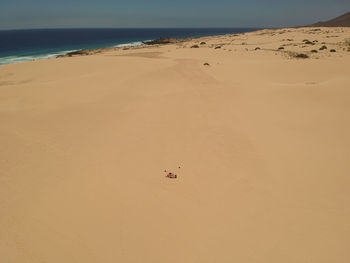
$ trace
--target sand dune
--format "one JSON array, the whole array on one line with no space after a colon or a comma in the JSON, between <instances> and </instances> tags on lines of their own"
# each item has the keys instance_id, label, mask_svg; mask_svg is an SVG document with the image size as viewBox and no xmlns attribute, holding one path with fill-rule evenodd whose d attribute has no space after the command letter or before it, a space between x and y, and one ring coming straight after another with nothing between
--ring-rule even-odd
<instances>
[{"instance_id":1,"label":"sand dune","mask_svg":"<svg viewBox=\"0 0 350 263\"><path fill-rule=\"evenodd\" d=\"M290 262L347 263L350 259L350 211L349 207L350 167L350 75L349 28L319 29L302 28L296 29L265 30L244 34L202 38L173 44L129 49L109 49L92 55L21 63L0 67L0 261L37 263L104 262ZM178 180L166 179L164 169L178 174ZM310 59L296 59L296 54L307 54ZM190 48L197 43L200 48Z\"/></svg>"}]
</instances>

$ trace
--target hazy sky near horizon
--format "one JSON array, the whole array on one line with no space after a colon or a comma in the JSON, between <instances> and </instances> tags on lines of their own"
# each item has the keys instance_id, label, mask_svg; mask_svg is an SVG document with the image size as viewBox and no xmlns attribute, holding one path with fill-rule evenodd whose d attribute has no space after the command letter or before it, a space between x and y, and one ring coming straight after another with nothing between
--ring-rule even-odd
<instances>
[{"instance_id":1,"label":"hazy sky near horizon","mask_svg":"<svg viewBox=\"0 0 350 263\"><path fill-rule=\"evenodd\" d=\"M330 19L350 11L350 0L147 0L68 0L0 0L0 29L50 28L89 27L218 27L266 27L297 26Z\"/></svg>"}]
</instances>

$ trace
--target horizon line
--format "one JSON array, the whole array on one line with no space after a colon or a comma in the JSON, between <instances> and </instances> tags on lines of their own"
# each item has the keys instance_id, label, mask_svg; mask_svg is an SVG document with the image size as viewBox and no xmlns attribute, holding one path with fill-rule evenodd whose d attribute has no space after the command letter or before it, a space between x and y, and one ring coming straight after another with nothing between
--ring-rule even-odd
<instances>
[{"instance_id":1,"label":"horizon line","mask_svg":"<svg viewBox=\"0 0 350 263\"><path fill-rule=\"evenodd\" d=\"M24 28L4 29L0 29L0 31L9 31L30 30L72 30L81 29L79 30L86 29L272 29L285 28L287 27L254 27L250 26L246 27L232 27L225 26L221 27L61 27L35 28ZM290 27L294 27L292 26L288 26L287 28Z\"/></svg>"}]
</instances>

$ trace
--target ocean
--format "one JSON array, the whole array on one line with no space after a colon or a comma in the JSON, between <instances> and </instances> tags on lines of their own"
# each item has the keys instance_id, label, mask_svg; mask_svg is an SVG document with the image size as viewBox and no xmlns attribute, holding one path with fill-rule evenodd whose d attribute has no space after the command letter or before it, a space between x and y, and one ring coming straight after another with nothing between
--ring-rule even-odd
<instances>
[{"instance_id":1,"label":"ocean","mask_svg":"<svg viewBox=\"0 0 350 263\"><path fill-rule=\"evenodd\" d=\"M136 29L131 29L43 29L21 30L0 30L0 65L49 58L53 58L59 55L82 49L92 49L116 46L131 45L141 45L143 41L156 39L162 37L170 37L175 38L204 36L230 34L246 32L257 30L257 28L186 28Z\"/></svg>"}]
</instances>

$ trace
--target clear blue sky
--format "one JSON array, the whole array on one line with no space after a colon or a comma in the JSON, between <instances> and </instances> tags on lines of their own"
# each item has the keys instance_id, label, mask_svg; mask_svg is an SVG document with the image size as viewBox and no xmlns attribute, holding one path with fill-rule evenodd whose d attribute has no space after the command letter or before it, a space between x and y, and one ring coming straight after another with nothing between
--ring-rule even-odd
<instances>
[{"instance_id":1,"label":"clear blue sky","mask_svg":"<svg viewBox=\"0 0 350 263\"><path fill-rule=\"evenodd\" d=\"M350 0L146 0L16 0L0 0L0 29L47 28L92 27L264 27L297 26L329 19L350 11Z\"/></svg>"}]
</instances>

